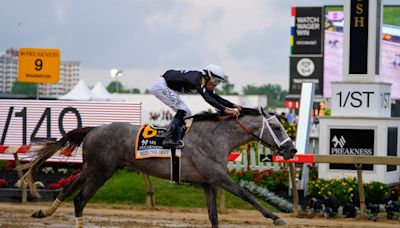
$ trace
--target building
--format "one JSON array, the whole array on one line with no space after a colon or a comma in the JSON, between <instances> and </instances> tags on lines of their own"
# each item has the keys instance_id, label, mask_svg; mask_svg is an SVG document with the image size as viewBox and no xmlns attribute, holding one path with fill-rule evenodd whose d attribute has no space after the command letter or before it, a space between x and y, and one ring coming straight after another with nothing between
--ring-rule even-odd
<instances>
[{"instance_id":1,"label":"building","mask_svg":"<svg viewBox=\"0 0 400 228\"><path fill-rule=\"evenodd\" d=\"M63 95L69 91L79 82L80 72L80 61L61 61L60 66L60 78L59 82L55 84L45 83L39 83L39 96L44 97L57 97ZM13 83L17 80L18 70L18 50L11 48L0 54L0 94L10 94L12 90Z\"/></svg>"},{"instance_id":2,"label":"building","mask_svg":"<svg viewBox=\"0 0 400 228\"><path fill-rule=\"evenodd\" d=\"M57 97L65 94L71 90L79 81L80 71L80 62L78 61L61 61L60 66L60 78L59 82L54 84L48 83L41 83L39 87L39 92L40 96L49 97Z\"/></svg>"},{"instance_id":3,"label":"building","mask_svg":"<svg viewBox=\"0 0 400 228\"><path fill-rule=\"evenodd\" d=\"M0 53L0 93L7 94L11 93L12 87L13 82L16 80L18 67L17 69L18 57L18 51L14 49L8 49L6 52Z\"/></svg>"}]
</instances>

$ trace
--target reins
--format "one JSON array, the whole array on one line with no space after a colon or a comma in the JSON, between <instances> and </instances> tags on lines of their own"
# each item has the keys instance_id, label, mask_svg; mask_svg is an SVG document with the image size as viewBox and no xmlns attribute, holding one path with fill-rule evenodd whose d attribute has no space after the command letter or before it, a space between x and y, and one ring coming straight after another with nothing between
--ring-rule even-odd
<instances>
[{"instance_id":1,"label":"reins","mask_svg":"<svg viewBox=\"0 0 400 228\"><path fill-rule=\"evenodd\" d=\"M235 120L238 125L248 134L252 135L254 137L263 144L268 147L273 148L273 146L261 138L264 128L264 124L263 123L263 128L261 132L261 136L258 136L253 132L238 119L240 118L236 118Z\"/></svg>"},{"instance_id":2,"label":"reins","mask_svg":"<svg viewBox=\"0 0 400 228\"><path fill-rule=\"evenodd\" d=\"M282 148L280 147L287 142L292 140L291 139L291 138L287 136L287 138L281 141L277 136L273 129L272 128L269 122L278 118L274 115L273 115L267 118L263 112L262 111L262 115L261 115L263 123L262 126L261 131L259 136L253 132L242 122L241 122L239 118L235 118L236 123L242 128L244 132L251 135L260 142L264 145L274 150L278 150ZM262 137L264 133L265 128L268 128L267 129L270 134L276 145L275 146L262 139ZM217 119L221 121L234 118L233 116L229 115L220 115L222 116L217 116Z\"/></svg>"}]
</instances>

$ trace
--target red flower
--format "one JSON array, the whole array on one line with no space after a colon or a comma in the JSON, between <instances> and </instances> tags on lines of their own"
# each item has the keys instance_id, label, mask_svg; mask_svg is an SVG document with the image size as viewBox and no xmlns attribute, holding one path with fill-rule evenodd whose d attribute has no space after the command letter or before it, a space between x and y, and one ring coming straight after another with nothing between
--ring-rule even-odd
<instances>
[{"instance_id":1,"label":"red flower","mask_svg":"<svg viewBox=\"0 0 400 228\"><path fill-rule=\"evenodd\" d=\"M58 189L62 187L63 186L57 183L53 183L48 185L48 189Z\"/></svg>"},{"instance_id":2,"label":"red flower","mask_svg":"<svg viewBox=\"0 0 400 228\"><path fill-rule=\"evenodd\" d=\"M7 179L6 181L4 178L0 178L0 187L4 187L8 185Z\"/></svg>"},{"instance_id":3,"label":"red flower","mask_svg":"<svg viewBox=\"0 0 400 228\"><path fill-rule=\"evenodd\" d=\"M15 166L15 161L13 160L9 160L6 165L5 170L8 171L12 170Z\"/></svg>"},{"instance_id":4,"label":"red flower","mask_svg":"<svg viewBox=\"0 0 400 228\"><path fill-rule=\"evenodd\" d=\"M77 173L72 174L66 178L60 178L58 182L57 183L53 183L49 185L48 184L48 189L57 189L62 187L66 185L72 181L77 177L78 177L80 173L79 172Z\"/></svg>"}]
</instances>

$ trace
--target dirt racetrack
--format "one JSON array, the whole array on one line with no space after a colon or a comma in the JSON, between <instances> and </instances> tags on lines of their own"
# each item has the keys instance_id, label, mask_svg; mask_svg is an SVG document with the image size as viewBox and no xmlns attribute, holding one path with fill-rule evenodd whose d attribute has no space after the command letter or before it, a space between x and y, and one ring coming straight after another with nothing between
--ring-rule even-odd
<instances>
[{"instance_id":1,"label":"dirt racetrack","mask_svg":"<svg viewBox=\"0 0 400 228\"><path fill-rule=\"evenodd\" d=\"M156 207L155 209L148 209L144 207L120 205L108 205L90 204L85 208L84 215L84 221L85 227L142 227L146 228L165 227L210 227L206 209L189 209ZM22 204L0 203L0 227L55 227L60 228L69 227L73 227L75 221L72 203L65 203L57 210L53 216L41 219L36 219L29 216L37 209L46 209L49 203L34 203ZM318 218L297 218L290 214L279 213L279 215L288 225L283 227L347 227L351 228L364 227L384 228L389 227L400 227L400 221L389 221L381 217L378 222L374 222L366 220L337 218L336 219ZM272 222L262 217L258 211L252 210L235 210L229 209L225 213L219 214L220 227L230 228L243 227L249 228L262 227L273 227Z\"/></svg>"}]
</instances>

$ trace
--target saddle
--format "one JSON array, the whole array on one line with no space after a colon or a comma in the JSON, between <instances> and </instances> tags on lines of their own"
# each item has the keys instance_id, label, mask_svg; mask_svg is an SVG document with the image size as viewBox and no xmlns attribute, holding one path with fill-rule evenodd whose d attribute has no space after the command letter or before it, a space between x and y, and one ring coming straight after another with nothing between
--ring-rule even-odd
<instances>
[{"instance_id":1,"label":"saddle","mask_svg":"<svg viewBox=\"0 0 400 228\"><path fill-rule=\"evenodd\" d=\"M144 125L139 131L137 135L136 142L135 159L158 158L170 158L171 162L171 182L176 183L180 183L180 176L181 170L180 165L181 149L177 149L173 148L171 149L163 147L162 143L168 130L166 128L151 126L153 125ZM192 121L186 121L189 123L189 127L186 127L185 135L189 132L193 118Z\"/></svg>"},{"instance_id":2,"label":"saddle","mask_svg":"<svg viewBox=\"0 0 400 228\"><path fill-rule=\"evenodd\" d=\"M135 159L156 158L171 158L171 149L163 147L162 143L168 130L163 127L159 127L151 125L144 125L139 131L136 137ZM193 120L194 119L189 119L185 121L186 125L185 135L189 133ZM180 157L181 153L181 149L175 149L176 156Z\"/></svg>"}]
</instances>

